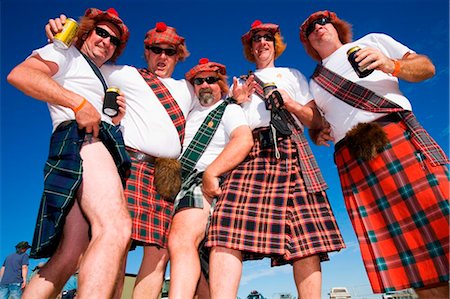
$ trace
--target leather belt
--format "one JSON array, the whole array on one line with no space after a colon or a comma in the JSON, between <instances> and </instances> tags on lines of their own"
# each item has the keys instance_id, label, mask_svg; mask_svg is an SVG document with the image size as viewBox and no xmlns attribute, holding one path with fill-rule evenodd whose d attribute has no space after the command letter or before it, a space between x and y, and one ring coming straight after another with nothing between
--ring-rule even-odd
<instances>
[{"instance_id":1,"label":"leather belt","mask_svg":"<svg viewBox=\"0 0 450 299\"><path fill-rule=\"evenodd\" d=\"M155 163L156 158L154 156L148 155L139 151L127 147L126 149L130 157L131 157L139 161L140 162L144 162L152 164L156 164Z\"/></svg>"}]
</instances>

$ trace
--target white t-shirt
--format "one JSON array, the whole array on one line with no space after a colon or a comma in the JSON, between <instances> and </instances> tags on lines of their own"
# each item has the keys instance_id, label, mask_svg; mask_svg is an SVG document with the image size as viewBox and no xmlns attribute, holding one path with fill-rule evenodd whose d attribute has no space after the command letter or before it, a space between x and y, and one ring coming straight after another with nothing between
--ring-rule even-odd
<instances>
[{"instance_id":1,"label":"white t-shirt","mask_svg":"<svg viewBox=\"0 0 450 299\"><path fill-rule=\"evenodd\" d=\"M278 89L283 89L297 102L304 105L313 100L313 98L309 91L308 82L303 74L299 71L293 68L277 67L272 68L267 68L255 71L254 74L265 83L275 83ZM249 125L252 130L256 128L265 127L269 126L270 120L270 111L266 109L264 101L260 97L253 93L251 100L242 104L245 113L248 120ZM296 119L300 126L304 126Z\"/></svg>"},{"instance_id":2,"label":"white t-shirt","mask_svg":"<svg viewBox=\"0 0 450 299\"><path fill-rule=\"evenodd\" d=\"M181 147L178 133L173 123L166 110L146 82L139 73L136 68L129 66L121 66L103 65L101 70L109 86L114 86L119 88L123 92L126 103L126 113L121 123L123 127L124 140L126 145L150 155L158 157L177 158L181 152ZM185 80L176 80L172 78L160 78L178 104L185 118L186 118L193 102L194 93L191 85Z\"/></svg>"},{"instance_id":3,"label":"white t-shirt","mask_svg":"<svg viewBox=\"0 0 450 299\"><path fill-rule=\"evenodd\" d=\"M374 33L367 35L360 39L344 45L322 61L324 66L349 80L359 84L392 101L398 104L407 110L411 110L411 105L409 101L400 91L397 78L381 71L376 70L371 74L364 78L359 78L351 66L347 59L347 50L354 46L378 48L385 55L393 59L401 59L407 52L416 53L387 35ZM346 133L357 124L363 122L370 122L384 115L379 113L373 113L355 108L345 103L324 90L315 82L311 79L310 84L310 90L314 97L317 106L321 109L331 126L333 136L336 142L344 138Z\"/></svg>"},{"instance_id":4,"label":"white t-shirt","mask_svg":"<svg viewBox=\"0 0 450 299\"><path fill-rule=\"evenodd\" d=\"M235 104L228 104L225 110L221 121L211 141L200 158L195 168L200 171L204 171L216 158L221 153L223 149L230 140L230 136L235 129L243 125L248 126L245 115L241 107ZM186 133L183 145L183 152L187 147L200 127L207 115L214 109L223 102L222 100L209 107L204 107L200 105L197 98L194 101L196 102L193 110L189 113L188 120L186 124Z\"/></svg>"},{"instance_id":5,"label":"white t-shirt","mask_svg":"<svg viewBox=\"0 0 450 299\"><path fill-rule=\"evenodd\" d=\"M30 56L39 55L43 60L53 62L58 65L58 72L52 78L62 86L67 89L76 93L87 99L97 110L101 115L101 119L106 122L112 124L111 118L102 113L102 108L104 96L104 88L99 79L95 74L84 57L80 53L76 48L72 46L68 49L59 49L52 44L48 44L42 48L33 51ZM48 104L54 131L59 124L67 120L75 120L75 115L71 109L58 105Z\"/></svg>"}]
</instances>

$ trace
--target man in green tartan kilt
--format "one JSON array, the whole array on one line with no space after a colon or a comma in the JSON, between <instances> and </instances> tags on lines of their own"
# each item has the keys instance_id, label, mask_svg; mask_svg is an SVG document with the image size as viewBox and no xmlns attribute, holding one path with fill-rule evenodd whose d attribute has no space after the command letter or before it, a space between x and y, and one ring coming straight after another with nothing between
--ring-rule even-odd
<instances>
[{"instance_id":1,"label":"man in green tartan kilt","mask_svg":"<svg viewBox=\"0 0 450 299\"><path fill-rule=\"evenodd\" d=\"M169 235L169 250L171 265L170 269L171 283L169 298L193 298L196 292L199 298L209 298L208 287L201 271L207 276L208 262L208 252L203 252L202 240L204 240L213 198L221 194L220 178L246 158L253 144L251 131L248 125L244 114L240 106L230 103L233 99L227 98L228 90L225 66L204 58L185 75L186 79L194 85L195 93L199 100L187 118L183 153L180 159L182 166L183 181L182 188L175 200L175 210Z\"/></svg>"}]
</instances>

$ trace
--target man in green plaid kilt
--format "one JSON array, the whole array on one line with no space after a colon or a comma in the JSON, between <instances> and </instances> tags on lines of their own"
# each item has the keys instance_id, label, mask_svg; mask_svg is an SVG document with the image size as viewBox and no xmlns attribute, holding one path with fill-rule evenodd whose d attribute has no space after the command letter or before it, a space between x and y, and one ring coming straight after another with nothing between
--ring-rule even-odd
<instances>
[{"instance_id":1,"label":"man in green plaid kilt","mask_svg":"<svg viewBox=\"0 0 450 299\"><path fill-rule=\"evenodd\" d=\"M26 288L22 298L54 298L59 293L70 276L79 268L79 296L85 298L111 298L115 289L120 266L127 251L131 228L131 221L126 206L122 183L130 167L130 162L119 127L115 126L124 115L124 98L119 96L120 112L118 118L112 118L101 113L106 88L98 70L107 61L114 62L122 52L128 40L129 31L114 9L102 10L90 7L80 21L77 44L66 49L60 49L51 44L34 51L32 55L12 70L8 77L9 82L27 94L48 103L53 126L49 157L45 166L44 189L30 256L37 258L51 257L33 278Z\"/></svg>"},{"instance_id":2,"label":"man in green plaid kilt","mask_svg":"<svg viewBox=\"0 0 450 299\"><path fill-rule=\"evenodd\" d=\"M181 190L175 199L175 210L169 235L169 249L171 265L170 270L171 284L169 298L193 298L197 290L197 294L201 298L209 298L208 286L200 271L207 275L209 254L202 245L206 230L213 198L221 194L220 183L220 178L246 158L253 144L251 132L241 107L230 102L232 98L226 98L228 91L225 66L204 58L185 75L186 79L194 85L195 93L199 100L189 114L187 119L183 153L180 159L182 166L183 182Z\"/></svg>"}]
</instances>

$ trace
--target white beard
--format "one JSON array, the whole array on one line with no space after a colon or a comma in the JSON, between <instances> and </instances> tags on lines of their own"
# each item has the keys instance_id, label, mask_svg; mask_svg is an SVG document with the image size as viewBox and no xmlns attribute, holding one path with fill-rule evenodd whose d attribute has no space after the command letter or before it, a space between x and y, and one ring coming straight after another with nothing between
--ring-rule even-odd
<instances>
[{"instance_id":1,"label":"white beard","mask_svg":"<svg viewBox=\"0 0 450 299\"><path fill-rule=\"evenodd\" d=\"M211 89L203 89L199 91L199 96L198 96L200 104L203 106L207 106L212 104L214 100L214 96L212 93Z\"/></svg>"}]
</instances>

